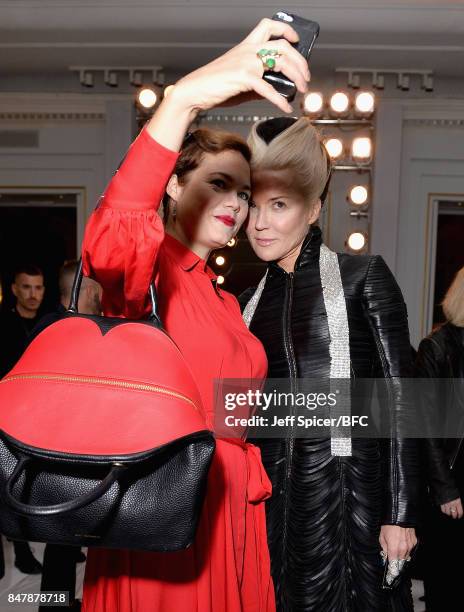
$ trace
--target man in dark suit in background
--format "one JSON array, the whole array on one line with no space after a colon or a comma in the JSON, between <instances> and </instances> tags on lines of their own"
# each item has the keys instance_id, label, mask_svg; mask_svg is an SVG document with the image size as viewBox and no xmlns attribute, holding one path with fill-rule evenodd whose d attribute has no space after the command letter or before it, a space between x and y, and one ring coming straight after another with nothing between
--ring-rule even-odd
<instances>
[{"instance_id":1,"label":"man in dark suit in background","mask_svg":"<svg viewBox=\"0 0 464 612\"><path fill-rule=\"evenodd\" d=\"M4 376L16 363L22 354L28 342L28 338L39 318L38 312L43 300L45 290L43 273L36 265L26 265L17 268L11 288L12 293L15 297L15 304L12 308L3 311L0 320L0 340L1 344L0 357L0 377Z\"/></svg>"},{"instance_id":2,"label":"man in dark suit in background","mask_svg":"<svg viewBox=\"0 0 464 612\"><path fill-rule=\"evenodd\" d=\"M37 266L29 264L16 269L11 289L16 299L13 307L3 312L0 318L0 378L10 371L21 356L28 342L29 336L38 319L38 312L43 300L45 290L43 273ZM34 557L28 543L14 541L15 565L21 572L28 574L38 574L42 571L42 567L38 560ZM3 550L0 555L3 559Z\"/></svg>"}]
</instances>

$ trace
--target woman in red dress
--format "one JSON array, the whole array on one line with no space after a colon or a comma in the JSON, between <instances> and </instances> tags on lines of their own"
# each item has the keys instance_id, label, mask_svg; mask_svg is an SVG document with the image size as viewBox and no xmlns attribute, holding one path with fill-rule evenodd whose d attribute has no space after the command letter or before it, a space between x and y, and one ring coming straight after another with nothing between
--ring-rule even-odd
<instances>
[{"instance_id":1,"label":"woman in red dress","mask_svg":"<svg viewBox=\"0 0 464 612\"><path fill-rule=\"evenodd\" d=\"M220 58L180 80L132 146L87 225L83 250L85 273L99 281L104 289L103 303L106 315L139 318L147 311L148 286L154 276L160 298L160 314L166 328L183 353L196 379L211 429L214 421L214 380L221 378L263 378L268 364L262 346L244 325L236 298L216 287L214 275L205 264L211 250L224 246L237 232L247 215L250 190L249 150L239 137L202 130L188 138L178 156L186 130L197 114L241 93L264 96L287 113L292 108L262 77L264 66L257 53L273 36L272 48L281 52L276 69L283 70L303 92L310 77L306 63L289 44L299 38L288 25L264 19L243 42ZM267 612L275 609L265 525L264 501L272 491L256 447L238 440L218 440L209 476L206 498L194 544L187 550L174 553L160 553L89 549L82 606L85 612L209 611L220 612ZM166 191L168 216L166 229L156 211Z\"/></svg>"}]
</instances>

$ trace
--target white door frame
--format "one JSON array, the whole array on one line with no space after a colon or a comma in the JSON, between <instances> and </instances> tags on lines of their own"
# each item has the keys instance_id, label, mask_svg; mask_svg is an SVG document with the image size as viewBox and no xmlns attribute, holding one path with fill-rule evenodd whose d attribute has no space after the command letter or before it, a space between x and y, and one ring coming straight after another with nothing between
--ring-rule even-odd
<instances>
[{"instance_id":1,"label":"white door frame","mask_svg":"<svg viewBox=\"0 0 464 612\"><path fill-rule=\"evenodd\" d=\"M433 323L434 300L435 290L436 258L437 236L439 209L439 205L441 201L454 202L462 202L464 199L464 194L435 194L429 194L427 214L426 237L425 279L423 300L424 308L424 315L423 319L427 330L431 330ZM458 210L456 214L464 214L464 209L460 213Z\"/></svg>"}]
</instances>

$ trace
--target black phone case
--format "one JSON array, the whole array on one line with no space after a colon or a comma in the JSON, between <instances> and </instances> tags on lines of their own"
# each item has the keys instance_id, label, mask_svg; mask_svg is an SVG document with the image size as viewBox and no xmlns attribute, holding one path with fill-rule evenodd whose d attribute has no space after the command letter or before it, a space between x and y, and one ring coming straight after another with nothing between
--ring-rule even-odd
<instances>
[{"instance_id":1,"label":"black phone case","mask_svg":"<svg viewBox=\"0 0 464 612\"><path fill-rule=\"evenodd\" d=\"M306 60L309 60L310 53L319 34L319 23L311 21L283 11L279 11L271 18L275 20L287 23L298 33L300 40L292 45ZM290 102L294 99L297 90L295 84L281 72L266 71L262 77L268 82L284 97Z\"/></svg>"}]
</instances>

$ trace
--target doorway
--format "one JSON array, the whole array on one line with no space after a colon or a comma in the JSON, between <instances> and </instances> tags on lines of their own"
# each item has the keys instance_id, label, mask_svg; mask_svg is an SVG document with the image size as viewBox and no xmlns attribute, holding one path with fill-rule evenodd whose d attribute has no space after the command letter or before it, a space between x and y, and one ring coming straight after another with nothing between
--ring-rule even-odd
<instances>
[{"instance_id":1,"label":"doorway","mask_svg":"<svg viewBox=\"0 0 464 612\"><path fill-rule=\"evenodd\" d=\"M14 303L14 298L11 293L10 286L13 280L15 268L23 264L34 264L43 269L46 289L41 312L53 311L59 301L58 275L59 269L66 260L75 259L77 255L77 238L78 194L74 193L16 193L0 191L0 274L2 293L2 309L10 308Z\"/></svg>"},{"instance_id":2,"label":"doorway","mask_svg":"<svg viewBox=\"0 0 464 612\"><path fill-rule=\"evenodd\" d=\"M459 269L464 266L464 199L460 196L445 198L437 198L431 201L429 211L429 253L428 290L426 296L426 311L427 313L425 334L429 333L445 320L441 306L446 293L454 277Z\"/></svg>"}]
</instances>

